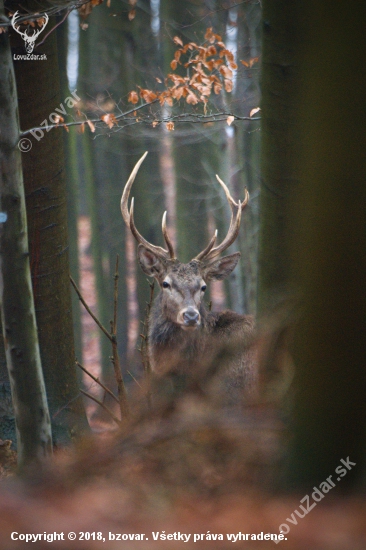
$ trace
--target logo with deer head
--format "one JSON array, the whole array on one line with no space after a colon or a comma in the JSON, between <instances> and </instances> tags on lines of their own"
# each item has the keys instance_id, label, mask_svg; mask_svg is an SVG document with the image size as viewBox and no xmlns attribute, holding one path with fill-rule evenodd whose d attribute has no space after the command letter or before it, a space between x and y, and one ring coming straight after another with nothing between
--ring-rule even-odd
<instances>
[{"instance_id":1,"label":"logo with deer head","mask_svg":"<svg viewBox=\"0 0 366 550\"><path fill-rule=\"evenodd\" d=\"M11 23L14 30L21 35L25 43L25 48L27 53L30 54L32 53L35 45L35 41L47 25L49 18L47 14L44 14L41 18L36 21L38 22L42 21L40 29L33 29L33 34L29 36L26 32L22 32L18 22L18 26L16 26L17 20L21 17L17 12L13 15Z\"/></svg>"}]
</instances>

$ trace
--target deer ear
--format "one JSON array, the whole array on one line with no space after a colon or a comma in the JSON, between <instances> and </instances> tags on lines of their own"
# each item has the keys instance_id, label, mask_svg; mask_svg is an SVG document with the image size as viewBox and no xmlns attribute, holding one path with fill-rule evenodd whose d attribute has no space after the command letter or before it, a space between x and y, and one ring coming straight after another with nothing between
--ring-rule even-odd
<instances>
[{"instance_id":1,"label":"deer ear","mask_svg":"<svg viewBox=\"0 0 366 550\"><path fill-rule=\"evenodd\" d=\"M155 277L159 278L165 273L166 267L162 259L151 251L141 244L139 244L138 249L138 257L140 265L145 274L151 277Z\"/></svg>"},{"instance_id":2,"label":"deer ear","mask_svg":"<svg viewBox=\"0 0 366 550\"><path fill-rule=\"evenodd\" d=\"M220 280L224 279L229 276L236 266L240 257L240 252L237 252L219 259L212 262L206 265L203 270L203 278L207 280Z\"/></svg>"}]
</instances>

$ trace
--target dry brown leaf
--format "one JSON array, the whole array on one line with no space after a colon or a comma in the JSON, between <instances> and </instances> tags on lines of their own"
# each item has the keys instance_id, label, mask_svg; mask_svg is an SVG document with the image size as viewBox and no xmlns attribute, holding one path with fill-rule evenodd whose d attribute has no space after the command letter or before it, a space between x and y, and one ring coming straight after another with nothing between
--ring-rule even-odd
<instances>
[{"instance_id":1,"label":"dry brown leaf","mask_svg":"<svg viewBox=\"0 0 366 550\"><path fill-rule=\"evenodd\" d=\"M213 86L214 90L215 95L220 93L222 89L222 85L221 82L215 82Z\"/></svg>"},{"instance_id":2,"label":"dry brown leaf","mask_svg":"<svg viewBox=\"0 0 366 550\"><path fill-rule=\"evenodd\" d=\"M166 123L166 127L168 131L173 131L174 129L174 123L170 121Z\"/></svg>"},{"instance_id":3,"label":"dry brown leaf","mask_svg":"<svg viewBox=\"0 0 366 550\"><path fill-rule=\"evenodd\" d=\"M176 35L173 39L173 42L177 45L183 46L183 43L181 39L177 36Z\"/></svg>"},{"instance_id":4,"label":"dry brown leaf","mask_svg":"<svg viewBox=\"0 0 366 550\"><path fill-rule=\"evenodd\" d=\"M128 102L134 104L138 103L139 100L138 95L136 91L131 91L128 95Z\"/></svg>"},{"instance_id":5,"label":"dry brown leaf","mask_svg":"<svg viewBox=\"0 0 366 550\"><path fill-rule=\"evenodd\" d=\"M173 106L173 100L171 96L166 96L164 100L165 103L170 106Z\"/></svg>"},{"instance_id":6,"label":"dry brown leaf","mask_svg":"<svg viewBox=\"0 0 366 550\"><path fill-rule=\"evenodd\" d=\"M83 121L80 125L80 126L77 127L77 131L79 134L83 134L85 131L85 124Z\"/></svg>"},{"instance_id":7,"label":"dry brown leaf","mask_svg":"<svg viewBox=\"0 0 366 550\"><path fill-rule=\"evenodd\" d=\"M226 65L222 65L219 69L219 72L223 75L225 79L231 79L233 75L232 71Z\"/></svg>"},{"instance_id":8,"label":"dry brown leaf","mask_svg":"<svg viewBox=\"0 0 366 550\"><path fill-rule=\"evenodd\" d=\"M199 100L198 99L196 95L193 92L189 91L187 96L186 101L189 104L193 104L193 105L197 104Z\"/></svg>"},{"instance_id":9,"label":"dry brown leaf","mask_svg":"<svg viewBox=\"0 0 366 550\"><path fill-rule=\"evenodd\" d=\"M87 119L86 121L92 133L96 132L95 131L95 126L92 121L91 121Z\"/></svg>"},{"instance_id":10,"label":"dry brown leaf","mask_svg":"<svg viewBox=\"0 0 366 550\"><path fill-rule=\"evenodd\" d=\"M254 108L250 111L249 116L251 117L261 110L261 108L257 107L258 108Z\"/></svg>"},{"instance_id":11,"label":"dry brown leaf","mask_svg":"<svg viewBox=\"0 0 366 550\"><path fill-rule=\"evenodd\" d=\"M259 61L259 57L255 57L251 59L250 59L249 63L249 67L252 68L252 67L255 63Z\"/></svg>"},{"instance_id":12,"label":"dry brown leaf","mask_svg":"<svg viewBox=\"0 0 366 550\"><path fill-rule=\"evenodd\" d=\"M158 121L154 120L152 123L153 128L154 128L160 123Z\"/></svg>"},{"instance_id":13,"label":"dry brown leaf","mask_svg":"<svg viewBox=\"0 0 366 550\"><path fill-rule=\"evenodd\" d=\"M235 119L235 117L234 116L228 116L227 121L227 123L230 127L232 123Z\"/></svg>"},{"instance_id":14,"label":"dry brown leaf","mask_svg":"<svg viewBox=\"0 0 366 550\"><path fill-rule=\"evenodd\" d=\"M204 38L212 44L213 43L216 41L216 37L214 33L213 32L213 28L211 27L209 28L207 28Z\"/></svg>"},{"instance_id":15,"label":"dry brown leaf","mask_svg":"<svg viewBox=\"0 0 366 550\"><path fill-rule=\"evenodd\" d=\"M217 51L215 47L216 46L211 45L208 49L207 47L207 54L208 56L212 56L217 55Z\"/></svg>"},{"instance_id":16,"label":"dry brown leaf","mask_svg":"<svg viewBox=\"0 0 366 550\"><path fill-rule=\"evenodd\" d=\"M131 21L135 18L136 14L136 10L135 9L131 9L128 13L128 17L129 21Z\"/></svg>"},{"instance_id":17,"label":"dry brown leaf","mask_svg":"<svg viewBox=\"0 0 366 550\"><path fill-rule=\"evenodd\" d=\"M170 64L170 66L172 70L176 70L177 66L177 62L176 60L172 60Z\"/></svg>"},{"instance_id":18,"label":"dry brown leaf","mask_svg":"<svg viewBox=\"0 0 366 550\"><path fill-rule=\"evenodd\" d=\"M228 79L224 79L224 85L226 92L231 92L233 88L233 85L232 80Z\"/></svg>"},{"instance_id":19,"label":"dry brown leaf","mask_svg":"<svg viewBox=\"0 0 366 550\"><path fill-rule=\"evenodd\" d=\"M60 122L62 123L64 122L64 118L60 115L55 115L54 120L55 118L54 123L56 124L56 128L58 126Z\"/></svg>"},{"instance_id":20,"label":"dry brown leaf","mask_svg":"<svg viewBox=\"0 0 366 550\"><path fill-rule=\"evenodd\" d=\"M214 61L214 66L215 68L219 68L224 62L222 59L218 59Z\"/></svg>"},{"instance_id":21,"label":"dry brown leaf","mask_svg":"<svg viewBox=\"0 0 366 550\"><path fill-rule=\"evenodd\" d=\"M103 115L100 117L103 122L111 129L114 125L117 125L117 121L115 116L113 113L110 113Z\"/></svg>"},{"instance_id":22,"label":"dry brown leaf","mask_svg":"<svg viewBox=\"0 0 366 550\"><path fill-rule=\"evenodd\" d=\"M150 103L157 99L158 97L158 95L152 91L147 89L144 89L140 88L140 96L146 103Z\"/></svg>"},{"instance_id":23,"label":"dry brown leaf","mask_svg":"<svg viewBox=\"0 0 366 550\"><path fill-rule=\"evenodd\" d=\"M82 5L78 8L78 11L81 17L84 19L89 16L95 6L100 4L104 0L92 0ZM80 25L83 30L85 30L85 28L81 25Z\"/></svg>"},{"instance_id":24,"label":"dry brown leaf","mask_svg":"<svg viewBox=\"0 0 366 550\"><path fill-rule=\"evenodd\" d=\"M184 90L182 86L178 86L180 87L174 88L172 89L171 93L171 97L177 100L177 101L182 97L183 93Z\"/></svg>"}]
</instances>

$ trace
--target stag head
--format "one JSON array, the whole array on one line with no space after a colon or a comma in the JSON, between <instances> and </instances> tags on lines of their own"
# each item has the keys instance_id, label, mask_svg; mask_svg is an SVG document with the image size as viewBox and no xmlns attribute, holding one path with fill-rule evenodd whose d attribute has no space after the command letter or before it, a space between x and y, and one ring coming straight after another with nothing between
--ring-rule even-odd
<instances>
[{"instance_id":1,"label":"stag head","mask_svg":"<svg viewBox=\"0 0 366 550\"><path fill-rule=\"evenodd\" d=\"M127 207L131 188L140 166L147 155L146 151L135 166L125 186L121 200L121 210L124 221L138 243L138 257L140 265L145 274L156 279L162 291L162 306L165 317L185 330L196 330L201 324L201 305L207 282L211 280L221 280L227 277L237 265L240 256L239 252L217 259L237 238L239 231L242 211L248 202L249 196L247 189L244 201L235 202L224 182L216 176L224 191L232 212L230 225L227 235L219 245L215 246L217 238L217 229L205 248L187 264L183 264L176 258L174 248L167 232L166 217L165 211L162 220L162 230L167 249L157 246L146 241L136 228L134 220L134 199L132 198L130 208Z\"/></svg>"}]
</instances>

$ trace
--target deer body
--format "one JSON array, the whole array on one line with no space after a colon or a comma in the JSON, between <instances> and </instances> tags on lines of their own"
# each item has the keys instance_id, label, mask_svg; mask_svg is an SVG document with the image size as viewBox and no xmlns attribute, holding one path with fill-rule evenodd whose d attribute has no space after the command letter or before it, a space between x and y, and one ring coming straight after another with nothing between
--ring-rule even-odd
<instances>
[{"instance_id":1,"label":"deer body","mask_svg":"<svg viewBox=\"0 0 366 550\"><path fill-rule=\"evenodd\" d=\"M133 214L134 204L132 199L130 212L127 207L129 193L139 167L146 156L146 152L135 167L126 185L122 196L121 207L123 218L138 242L138 257L140 265L145 274L156 279L161 290L154 302L149 319L149 358L152 369L157 375L171 374L188 379L196 379L203 373L211 375L218 361L225 364L223 371L218 377L219 383L236 402L239 398L233 395L252 389L255 381L254 354L253 348L254 322L251 316L240 315L232 311L212 312L207 310L203 300L208 281L225 279L236 266L240 256L239 252L217 259L221 252L230 246L237 236L239 229L242 210L248 200L248 193L243 204L234 201L224 183L218 177L233 211L229 231L222 243L215 247L217 231L203 251L186 265L176 259L166 228L166 212L163 217L163 234L167 246L167 250L148 243L139 233L135 226Z\"/></svg>"},{"instance_id":2,"label":"deer body","mask_svg":"<svg viewBox=\"0 0 366 550\"><path fill-rule=\"evenodd\" d=\"M237 402L241 400L240 394L251 392L254 388L256 379L253 344L255 327L253 317L241 315L229 310L221 312L208 312L203 305L200 311L202 318L202 324L199 329L185 334L180 327L161 316L159 298L156 299L150 320L149 343L149 356L152 369L155 373L162 375L171 373L175 375L192 378L192 372L198 381L207 371L211 364L217 360L217 355L231 343L240 349L237 353L231 354L220 377L222 388L221 394L225 403Z\"/></svg>"}]
</instances>

